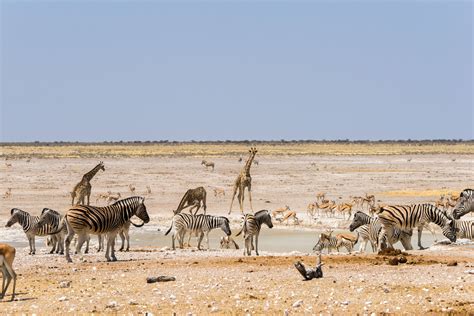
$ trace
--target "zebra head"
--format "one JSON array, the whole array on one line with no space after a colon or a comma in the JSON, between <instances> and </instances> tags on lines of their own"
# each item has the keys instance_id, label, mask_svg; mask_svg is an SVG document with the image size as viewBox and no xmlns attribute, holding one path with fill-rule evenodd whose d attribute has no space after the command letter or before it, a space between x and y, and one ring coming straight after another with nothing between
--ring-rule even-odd
<instances>
[{"instance_id":1,"label":"zebra head","mask_svg":"<svg viewBox=\"0 0 474 316\"><path fill-rule=\"evenodd\" d=\"M454 206L453 215L454 219L459 219L464 215L472 211L474 211L474 190L470 189L466 189L462 191L460 195L459 200L455 207Z\"/></svg>"},{"instance_id":2,"label":"zebra head","mask_svg":"<svg viewBox=\"0 0 474 316\"><path fill-rule=\"evenodd\" d=\"M224 232L227 236L229 236L231 235L231 231L229 223L229 219L225 217L221 217L222 221L220 227Z\"/></svg>"},{"instance_id":3,"label":"zebra head","mask_svg":"<svg viewBox=\"0 0 474 316\"><path fill-rule=\"evenodd\" d=\"M138 197L138 205L136 209L135 210L135 215L139 218L145 223L148 223L150 220L146 207L144 203L145 198L142 197Z\"/></svg>"},{"instance_id":4,"label":"zebra head","mask_svg":"<svg viewBox=\"0 0 474 316\"><path fill-rule=\"evenodd\" d=\"M7 222L5 226L6 227L10 227L16 223L20 223L22 215L24 215L26 212L16 208L12 208L14 209L11 209L11 216L9 220Z\"/></svg>"},{"instance_id":5,"label":"zebra head","mask_svg":"<svg viewBox=\"0 0 474 316\"><path fill-rule=\"evenodd\" d=\"M359 211L358 211L354 214L353 219L353 220L349 227L349 230L352 232L359 227L368 223L366 221L366 217L368 217L368 215L363 212Z\"/></svg>"},{"instance_id":6,"label":"zebra head","mask_svg":"<svg viewBox=\"0 0 474 316\"><path fill-rule=\"evenodd\" d=\"M456 231L455 224L454 220L448 220L442 227L442 231L444 236L448 238L451 242L456 242Z\"/></svg>"},{"instance_id":7,"label":"zebra head","mask_svg":"<svg viewBox=\"0 0 474 316\"><path fill-rule=\"evenodd\" d=\"M40 227L48 223L52 222L57 219L60 218L61 215L56 211L48 208L44 208L40 216L36 225L38 227Z\"/></svg>"},{"instance_id":8,"label":"zebra head","mask_svg":"<svg viewBox=\"0 0 474 316\"><path fill-rule=\"evenodd\" d=\"M324 248L324 245L322 241L321 240L320 238L317 243L313 248L313 251L317 252L321 252Z\"/></svg>"},{"instance_id":9,"label":"zebra head","mask_svg":"<svg viewBox=\"0 0 474 316\"><path fill-rule=\"evenodd\" d=\"M254 215L257 220L261 223L265 223L269 228L273 228L273 225L271 215L269 211L267 210L263 210L259 211Z\"/></svg>"}]
</instances>

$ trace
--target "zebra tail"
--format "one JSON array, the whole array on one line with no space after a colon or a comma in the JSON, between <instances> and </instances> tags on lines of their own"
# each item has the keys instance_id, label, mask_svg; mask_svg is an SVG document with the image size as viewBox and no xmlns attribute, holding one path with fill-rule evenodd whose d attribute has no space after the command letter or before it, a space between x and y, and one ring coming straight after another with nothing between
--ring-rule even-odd
<instances>
[{"instance_id":1,"label":"zebra tail","mask_svg":"<svg viewBox=\"0 0 474 316\"><path fill-rule=\"evenodd\" d=\"M242 233L243 229L243 228L235 235L238 236Z\"/></svg>"},{"instance_id":2,"label":"zebra tail","mask_svg":"<svg viewBox=\"0 0 474 316\"><path fill-rule=\"evenodd\" d=\"M165 236L169 234L173 226L173 221L170 227L165 234Z\"/></svg>"}]
</instances>

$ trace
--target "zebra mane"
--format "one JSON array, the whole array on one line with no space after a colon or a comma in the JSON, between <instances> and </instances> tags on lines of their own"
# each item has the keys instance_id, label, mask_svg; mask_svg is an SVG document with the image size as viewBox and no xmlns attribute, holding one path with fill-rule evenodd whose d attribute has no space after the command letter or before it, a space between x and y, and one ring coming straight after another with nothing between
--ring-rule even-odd
<instances>
[{"instance_id":1,"label":"zebra mane","mask_svg":"<svg viewBox=\"0 0 474 316\"><path fill-rule=\"evenodd\" d=\"M267 210L261 210L257 212L253 215L256 217L262 216L264 214L262 213L267 213L268 215L269 211Z\"/></svg>"},{"instance_id":2,"label":"zebra mane","mask_svg":"<svg viewBox=\"0 0 474 316\"><path fill-rule=\"evenodd\" d=\"M143 197L137 196L132 196L134 197L129 197L124 199L118 200L112 204L111 205L125 204L129 205L133 205L135 206L139 204L143 204L145 199Z\"/></svg>"},{"instance_id":3,"label":"zebra mane","mask_svg":"<svg viewBox=\"0 0 474 316\"><path fill-rule=\"evenodd\" d=\"M16 211L22 214L29 215L30 215L29 213L20 209L16 208L12 208L11 211L11 215L13 215L15 211Z\"/></svg>"}]
</instances>

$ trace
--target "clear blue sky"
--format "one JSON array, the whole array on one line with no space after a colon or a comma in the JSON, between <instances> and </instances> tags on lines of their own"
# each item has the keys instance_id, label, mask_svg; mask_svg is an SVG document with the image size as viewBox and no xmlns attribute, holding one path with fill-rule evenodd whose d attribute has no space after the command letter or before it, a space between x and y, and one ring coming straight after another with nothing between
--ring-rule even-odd
<instances>
[{"instance_id":1,"label":"clear blue sky","mask_svg":"<svg viewBox=\"0 0 474 316\"><path fill-rule=\"evenodd\" d=\"M299 2L229 2L223 3L96 1L13 2L2 0L1 8L1 141L56 141L150 140L329 139L393 139L474 138L473 89L473 5L471 1L443 1Z\"/></svg>"}]
</instances>

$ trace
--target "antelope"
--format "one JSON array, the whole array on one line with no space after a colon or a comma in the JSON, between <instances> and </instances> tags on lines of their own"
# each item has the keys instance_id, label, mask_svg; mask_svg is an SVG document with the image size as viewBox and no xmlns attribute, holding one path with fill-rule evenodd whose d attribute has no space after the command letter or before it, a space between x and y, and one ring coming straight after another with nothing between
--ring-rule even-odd
<instances>
[{"instance_id":1,"label":"antelope","mask_svg":"<svg viewBox=\"0 0 474 316\"><path fill-rule=\"evenodd\" d=\"M3 197L4 199L8 199L11 198L12 194L12 188L8 188Z\"/></svg>"},{"instance_id":2,"label":"antelope","mask_svg":"<svg viewBox=\"0 0 474 316\"><path fill-rule=\"evenodd\" d=\"M149 185L146 186L147 191L146 189L146 194L151 194L152 192L152 191Z\"/></svg>"},{"instance_id":3,"label":"antelope","mask_svg":"<svg viewBox=\"0 0 474 316\"><path fill-rule=\"evenodd\" d=\"M272 211L272 217L276 219L278 215L283 215L283 213L290 210L289 206L287 205L284 206L286 207L281 207L276 209Z\"/></svg>"},{"instance_id":4,"label":"antelope","mask_svg":"<svg viewBox=\"0 0 474 316\"><path fill-rule=\"evenodd\" d=\"M316 207L316 203L312 203L308 204L307 208L307 212L308 216L312 219L316 214L315 215Z\"/></svg>"},{"instance_id":5,"label":"antelope","mask_svg":"<svg viewBox=\"0 0 474 316\"><path fill-rule=\"evenodd\" d=\"M325 194L327 193L324 192L318 192L316 195L316 201L322 200L320 201L323 202L325 198Z\"/></svg>"},{"instance_id":6,"label":"antelope","mask_svg":"<svg viewBox=\"0 0 474 316\"><path fill-rule=\"evenodd\" d=\"M108 205L112 204L110 203L115 203L117 201L121 198L121 194L119 193L115 194L117 195L110 194L107 198L107 200L106 200Z\"/></svg>"},{"instance_id":7,"label":"antelope","mask_svg":"<svg viewBox=\"0 0 474 316\"><path fill-rule=\"evenodd\" d=\"M321 204L317 204L319 203L315 202L316 208L319 210L317 211L322 210L325 212L327 218L329 215L327 214L332 214L333 209L335 205L336 205L334 201L328 201L328 202Z\"/></svg>"},{"instance_id":8,"label":"antelope","mask_svg":"<svg viewBox=\"0 0 474 316\"><path fill-rule=\"evenodd\" d=\"M204 165L206 167L206 171L210 166L212 169L213 172L215 167L215 166L214 162L203 160L202 159L201 165Z\"/></svg>"},{"instance_id":9,"label":"antelope","mask_svg":"<svg viewBox=\"0 0 474 316\"><path fill-rule=\"evenodd\" d=\"M17 275L13 269L13 262L15 258L16 250L15 248L6 244L0 244L0 266L3 280L2 285L2 291L0 296L0 300L4 298L11 281L13 278L13 288L12 292L11 301L13 301L15 297L15 292Z\"/></svg>"},{"instance_id":10,"label":"antelope","mask_svg":"<svg viewBox=\"0 0 474 316\"><path fill-rule=\"evenodd\" d=\"M348 215L348 218L349 220L352 214L352 210L353 204L349 203L342 203L344 204L340 204L337 209L342 215L345 220L345 213L349 214Z\"/></svg>"},{"instance_id":11,"label":"antelope","mask_svg":"<svg viewBox=\"0 0 474 316\"><path fill-rule=\"evenodd\" d=\"M8 168L12 167L12 164L10 163L5 163L5 166Z\"/></svg>"},{"instance_id":12,"label":"antelope","mask_svg":"<svg viewBox=\"0 0 474 316\"><path fill-rule=\"evenodd\" d=\"M214 191L214 195L215 197L220 196L225 196L225 190L221 188L214 188L213 191Z\"/></svg>"},{"instance_id":13,"label":"antelope","mask_svg":"<svg viewBox=\"0 0 474 316\"><path fill-rule=\"evenodd\" d=\"M134 194L136 189L133 185L132 187L132 184L128 184L130 185L128 186L131 193Z\"/></svg>"},{"instance_id":14,"label":"antelope","mask_svg":"<svg viewBox=\"0 0 474 316\"><path fill-rule=\"evenodd\" d=\"M296 215L296 212L294 211L288 211L283 217L283 218L277 220L281 223L285 222L285 220L288 226L289 222L289 219L292 218L293 220L294 225L298 225L300 221L299 220Z\"/></svg>"},{"instance_id":15,"label":"antelope","mask_svg":"<svg viewBox=\"0 0 474 316\"><path fill-rule=\"evenodd\" d=\"M96 199L96 203L97 203L101 200L107 201L108 197L113 193L110 191L106 192L108 193L100 193Z\"/></svg>"}]
</instances>

